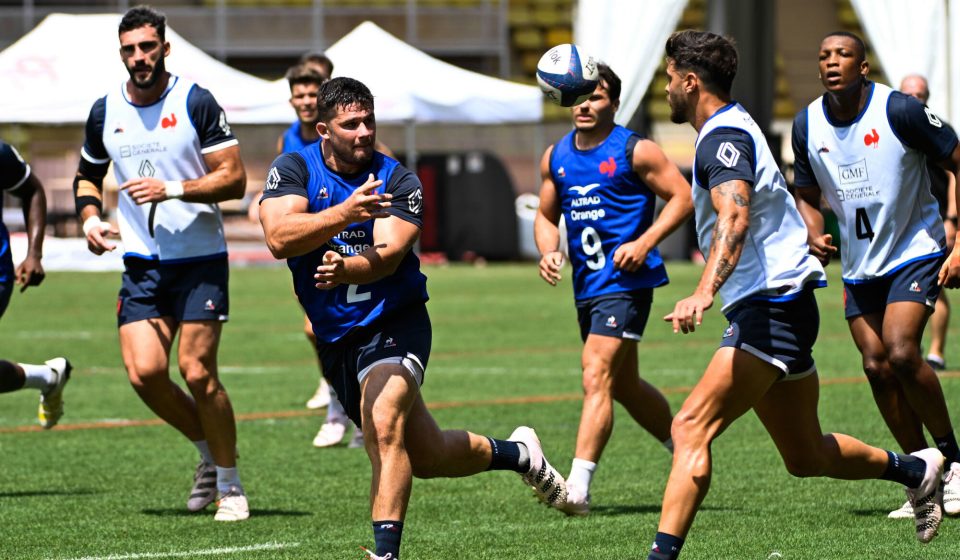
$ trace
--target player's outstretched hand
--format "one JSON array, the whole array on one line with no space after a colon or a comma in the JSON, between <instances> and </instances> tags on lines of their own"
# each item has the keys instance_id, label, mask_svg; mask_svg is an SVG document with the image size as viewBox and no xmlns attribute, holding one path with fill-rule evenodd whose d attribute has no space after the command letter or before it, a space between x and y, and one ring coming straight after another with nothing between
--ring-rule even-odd
<instances>
[{"instance_id":1,"label":"player's outstretched hand","mask_svg":"<svg viewBox=\"0 0 960 560\"><path fill-rule=\"evenodd\" d=\"M938 284L948 288L956 288L960 287L960 251L955 247L943 264L938 275Z\"/></svg>"},{"instance_id":2,"label":"player's outstretched hand","mask_svg":"<svg viewBox=\"0 0 960 560\"><path fill-rule=\"evenodd\" d=\"M365 183L359 187L340 205L345 218L348 223L356 223L375 218L383 218L390 215L384 210L391 206L392 195L387 193L379 193L375 192L384 182L378 179L371 173Z\"/></svg>"},{"instance_id":3,"label":"player's outstretched hand","mask_svg":"<svg viewBox=\"0 0 960 560\"><path fill-rule=\"evenodd\" d=\"M115 243L109 240L106 236L119 236L119 230L114 226L108 222L101 221L92 225L92 227L85 227L88 249L93 253L97 255L101 255L105 252L112 251L117 247Z\"/></svg>"},{"instance_id":4,"label":"player's outstretched hand","mask_svg":"<svg viewBox=\"0 0 960 560\"><path fill-rule=\"evenodd\" d=\"M120 191L126 191L131 197L136 204L140 205L148 203L164 201L168 199L165 182L155 177L137 177L124 182L120 187Z\"/></svg>"},{"instance_id":5,"label":"player's outstretched hand","mask_svg":"<svg viewBox=\"0 0 960 560\"><path fill-rule=\"evenodd\" d=\"M823 266L828 265L832 257L838 250L836 246L832 245L832 234L825 234L808 239L809 248L809 252L819 260Z\"/></svg>"},{"instance_id":6,"label":"player's outstretched hand","mask_svg":"<svg viewBox=\"0 0 960 560\"><path fill-rule=\"evenodd\" d=\"M45 272L42 266L40 259L34 256L27 256L23 262L16 268L15 275L16 283L21 286L20 291L21 293L31 286L39 286L45 278Z\"/></svg>"},{"instance_id":7,"label":"player's outstretched hand","mask_svg":"<svg viewBox=\"0 0 960 560\"><path fill-rule=\"evenodd\" d=\"M562 278L560 271L564 261L564 255L559 251L552 251L544 254L541 259L539 265L539 275L550 285L555 286Z\"/></svg>"},{"instance_id":8,"label":"player's outstretched hand","mask_svg":"<svg viewBox=\"0 0 960 560\"><path fill-rule=\"evenodd\" d=\"M327 251L323 256L321 265L317 267L317 273L313 276L317 282L315 285L316 289L328 290L333 288L342 283L344 272L344 259L342 255L335 251Z\"/></svg>"},{"instance_id":9,"label":"player's outstretched hand","mask_svg":"<svg viewBox=\"0 0 960 560\"><path fill-rule=\"evenodd\" d=\"M713 298L702 294L696 293L676 303L674 311L663 317L664 321L673 323L673 333L682 332L685 334L695 331L697 326L701 325L704 312L713 305Z\"/></svg>"},{"instance_id":10,"label":"player's outstretched hand","mask_svg":"<svg viewBox=\"0 0 960 560\"><path fill-rule=\"evenodd\" d=\"M615 251L613 257L614 266L618 269L628 272L634 272L640 268L644 263L649 250L647 247L638 240L636 240L620 245Z\"/></svg>"}]
</instances>

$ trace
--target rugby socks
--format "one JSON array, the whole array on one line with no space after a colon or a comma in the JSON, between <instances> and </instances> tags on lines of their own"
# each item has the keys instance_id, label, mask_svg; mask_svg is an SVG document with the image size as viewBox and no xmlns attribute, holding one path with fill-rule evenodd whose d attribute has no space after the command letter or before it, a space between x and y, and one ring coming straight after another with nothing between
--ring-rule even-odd
<instances>
[{"instance_id":1,"label":"rugby socks","mask_svg":"<svg viewBox=\"0 0 960 560\"><path fill-rule=\"evenodd\" d=\"M36 389L43 391L49 388L57 382L57 374L53 371L51 367L45 364L41 365L21 364L20 365L25 374L24 387Z\"/></svg>"},{"instance_id":2,"label":"rugby socks","mask_svg":"<svg viewBox=\"0 0 960 560\"><path fill-rule=\"evenodd\" d=\"M201 455L202 461L208 464L216 464L211 454L208 444L206 440L201 440L192 442L195 446Z\"/></svg>"},{"instance_id":3,"label":"rugby socks","mask_svg":"<svg viewBox=\"0 0 960 560\"><path fill-rule=\"evenodd\" d=\"M888 464L880 479L894 481L913 489L918 488L922 482L926 471L926 462L920 458L910 455L899 454L891 451L886 451L888 458Z\"/></svg>"},{"instance_id":4,"label":"rugby socks","mask_svg":"<svg viewBox=\"0 0 960 560\"><path fill-rule=\"evenodd\" d=\"M951 431L946 436L933 438L937 448L946 459L947 465L954 462L960 462L960 449L953 431Z\"/></svg>"},{"instance_id":5,"label":"rugby socks","mask_svg":"<svg viewBox=\"0 0 960 560\"><path fill-rule=\"evenodd\" d=\"M674 446L673 444L672 437L668 437L667 439L661 442L664 448L668 450L668 451L672 455L674 451Z\"/></svg>"},{"instance_id":6,"label":"rugby socks","mask_svg":"<svg viewBox=\"0 0 960 560\"><path fill-rule=\"evenodd\" d=\"M218 492L222 495L229 493L234 487L242 492L242 486L239 477L237 467L227 468L218 466L216 467L217 475L217 486Z\"/></svg>"},{"instance_id":7,"label":"rugby socks","mask_svg":"<svg viewBox=\"0 0 960 560\"><path fill-rule=\"evenodd\" d=\"M684 542L683 538L678 537L665 533L657 532L650 552L646 560L675 560L679 557L680 551Z\"/></svg>"},{"instance_id":8,"label":"rugby socks","mask_svg":"<svg viewBox=\"0 0 960 560\"><path fill-rule=\"evenodd\" d=\"M20 389L24 387L25 380L18 370L17 366L13 363L5 360L0 360L0 393L12 392Z\"/></svg>"},{"instance_id":9,"label":"rugby socks","mask_svg":"<svg viewBox=\"0 0 960 560\"><path fill-rule=\"evenodd\" d=\"M520 473L527 473L530 467L530 456L526 446L519 442L513 441L503 440L487 437L490 443L492 456L490 465L487 470L511 470Z\"/></svg>"},{"instance_id":10,"label":"rugby socks","mask_svg":"<svg viewBox=\"0 0 960 560\"><path fill-rule=\"evenodd\" d=\"M577 458L573 458L570 473L567 479L568 485L574 485L585 490L589 490L593 475L597 467L597 463Z\"/></svg>"},{"instance_id":11,"label":"rugby socks","mask_svg":"<svg viewBox=\"0 0 960 560\"><path fill-rule=\"evenodd\" d=\"M403 527L403 522L399 521L385 520L372 522L376 551L376 555L380 557L385 557L389 553L391 559L395 559L399 558L399 553Z\"/></svg>"}]
</instances>

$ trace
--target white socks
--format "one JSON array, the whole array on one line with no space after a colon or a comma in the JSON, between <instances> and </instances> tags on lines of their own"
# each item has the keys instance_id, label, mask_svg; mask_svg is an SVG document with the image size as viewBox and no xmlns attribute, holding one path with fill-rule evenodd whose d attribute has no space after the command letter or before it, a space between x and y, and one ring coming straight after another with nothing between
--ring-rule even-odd
<instances>
[{"instance_id":1,"label":"white socks","mask_svg":"<svg viewBox=\"0 0 960 560\"><path fill-rule=\"evenodd\" d=\"M200 454L204 462L210 464L216 464L210 452L208 444L206 440L202 440L200 441L194 441L193 443L196 447Z\"/></svg>"},{"instance_id":2,"label":"white socks","mask_svg":"<svg viewBox=\"0 0 960 560\"><path fill-rule=\"evenodd\" d=\"M43 391L48 389L58 381L58 375L47 365L36 365L20 363L18 365L25 371L25 380L24 387L36 389Z\"/></svg>"},{"instance_id":3,"label":"white socks","mask_svg":"<svg viewBox=\"0 0 960 560\"><path fill-rule=\"evenodd\" d=\"M572 464L569 476L567 478L567 483L571 484L588 491L595 471L597 467L596 463L576 458L574 458Z\"/></svg>"},{"instance_id":4,"label":"white socks","mask_svg":"<svg viewBox=\"0 0 960 560\"><path fill-rule=\"evenodd\" d=\"M242 486L239 477L237 467L227 468L216 466L217 476L217 486L218 492L222 495L226 494L234 488L239 489L242 493Z\"/></svg>"},{"instance_id":5,"label":"white socks","mask_svg":"<svg viewBox=\"0 0 960 560\"><path fill-rule=\"evenodd\" d=\"M325 423L336 423L343 424L347 423L347 416L345 411L337 396L336 392L333 387L329 384L330 401L327 412Z\"/></svg>"}]
</instances>

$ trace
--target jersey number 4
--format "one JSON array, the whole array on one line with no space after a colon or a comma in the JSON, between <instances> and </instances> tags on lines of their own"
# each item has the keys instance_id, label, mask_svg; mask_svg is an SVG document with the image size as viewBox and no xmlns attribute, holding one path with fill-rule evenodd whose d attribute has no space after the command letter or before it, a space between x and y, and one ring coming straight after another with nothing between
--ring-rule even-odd
<instances>
[{"instance_id":1,"label":"jersey number 4","mask_svg":"<svg viewBox=\"0 0 960 560\"><path fill-rule=\"evenodd\" d=\"M856 235L858 239L868 239L872 241L875 235L870 223L867 213L865 208L857 208L855 213L856 227Z\"/></svg>"}]
</instances>

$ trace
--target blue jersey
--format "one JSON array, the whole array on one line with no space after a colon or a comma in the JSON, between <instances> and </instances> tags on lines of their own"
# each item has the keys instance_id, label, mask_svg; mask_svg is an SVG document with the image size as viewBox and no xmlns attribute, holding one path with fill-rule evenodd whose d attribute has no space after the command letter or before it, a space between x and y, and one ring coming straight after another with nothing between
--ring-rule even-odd
<instances>
[{"instance_id":1,"label":"blue jersey","mask_svg":"<svg viewBox=\"0 0 960 560\"><path fill-rule=\"evenodd\" d=\"M619 246L636 239L653 223L656 197L632 169L632 153L639 136L624 127L615 126L610 135L599 145L588 150L579 150L575 144L575 131L570 132L555 145L550 157L551 174L559 197L567 230L568 252L573 270L573 284L575 300L582 300L605 294L622 292L665 285L668 281L662 258L656 248L649 252L643 265L634 273L615 268L612 257Z\"/></svg>"},{"instance_id":2,"label":"blue jersey","mask_svg":"<svg viewBox=\"0 0 960 560\"><path fill-rule=\"evenodd\" d=\"M25 163L16 150L11 146L0 140L0 214L3 209L3 192L10 192L14 194L25 184L31 172L29 165ZM0 220L0 283L12 282L14 277L14 271L8 231L4 224Z\"/></svg>"},{"instance_id":3,"label":"blue jersey","mask_svg":"<svg viewBox=\"0 0 960 560\"><path fill-rule=\"evenodd\" d=\"M282 135L282 153L290 153L299 151L308 146L319 141L315 140L308 141L302 138L300 131L300 121L296 121L289 126Z\"/></svg>"},{"instance_id":4,"label":"blue jersey","mask_svg":"<svg viewBox=\"0 0 960 560\"><path fill-rule=\"evenodd\" d=\"M304 255L287 259L292 273L295 291L301 304L312 323L315 335L320 343L336 342L354 330L409 305L427 301L426 278L420 271L419 259L412 251L407 253L394 273L373 283L361 285L341 285L329 290L316 289L314 276L325 252L333 250L345 256L356 255L369 248L373 241L374 219L352 224L319 248ZM269 172L263 199L289 195L303 196L309 200L308 212L316 213L341 203L366 182L369 172L383 182L383 192L392 193L391 207L387 209L390 214L420 227L422 223L423 203L422 185L415 175L391 158L376 151L370 167L355 175L345 176L330 170L323 161L319 143L315 143L299 151L278 156Z\"/></svg>"}]
</instances>

